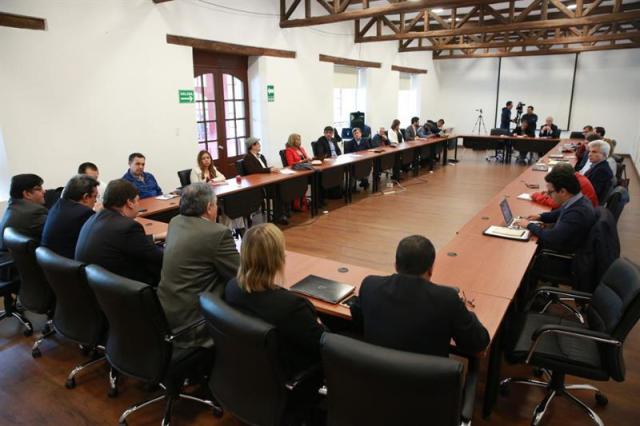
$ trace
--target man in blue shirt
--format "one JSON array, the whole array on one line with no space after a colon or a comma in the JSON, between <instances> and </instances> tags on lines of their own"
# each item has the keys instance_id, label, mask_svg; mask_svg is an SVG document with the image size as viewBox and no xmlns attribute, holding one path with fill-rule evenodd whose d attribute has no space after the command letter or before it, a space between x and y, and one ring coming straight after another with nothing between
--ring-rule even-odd
<instances>
[{"instance_id":1,"label":"man in blue shirt","mask_svg":"<svg viewBox=\"0 0 640 426\"><path fill-rule=\"evenodd\" d=\"M162 191L155 178L151 173L144 172L145 164L145 156L140 153L132 153L129 157L129 169L122 178L123 179L130 182L138 189L140 198L142 199L162 195Z\"/></svg>"},{"instance_id":2,"label":"man in blue shirt","mask_svg":"<svg viewBox=\"0 0 640 426\"><path fill-rule=\"evenodd\" d=\"M511 110L513 107L513 103L512 101L508 101L505 107L503 107L501 115L501 121L500 128L503 129L509 130L511 121Z\"/></svg>"}]
</instances>

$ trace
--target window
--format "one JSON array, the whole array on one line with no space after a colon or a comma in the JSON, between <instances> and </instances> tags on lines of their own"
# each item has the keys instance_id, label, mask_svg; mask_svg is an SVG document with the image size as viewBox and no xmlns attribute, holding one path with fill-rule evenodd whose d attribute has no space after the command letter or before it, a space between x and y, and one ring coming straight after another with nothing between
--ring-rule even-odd
<instances>
[{"instance_id":1,"label":"window","mask_svg":"<svg viewBox=\"0 0 640 426\"><path fill-rule=\"evenodd\" d=\"M400 73L400 80L398 102L398 119L402 122L401 127L407 127L410 123L412 117L419 116L418 100L417 91L418 93L416 79L412 74L404 73Z\"/></svg>"},{"instance_id":2,"label":"window","mask_svg":"<svg viewBox=\"0 0 640 426\"><path fill-rule=\"evenodd\" d=\"M243 56L216 54L194 50L194 75L195 107L198 151L204 149L211 153L212 158L216 160L216 165L224 175L236 175L234 161L245 153L245 141L249 134L249 107L247 78L248 58Z\"/></svg>"},{"instance_id":3,"label":"window","mask_svg":"<svg viewBox=\"0 0 640 426\"><path fill-rule=\"evenodd\" d=\"M366 69L338 65L334 65L334 107L333 126L339 131L343 128L350 128L349 113L359 111L365 112L366 100Z\"/></svg>"}]
</instances>

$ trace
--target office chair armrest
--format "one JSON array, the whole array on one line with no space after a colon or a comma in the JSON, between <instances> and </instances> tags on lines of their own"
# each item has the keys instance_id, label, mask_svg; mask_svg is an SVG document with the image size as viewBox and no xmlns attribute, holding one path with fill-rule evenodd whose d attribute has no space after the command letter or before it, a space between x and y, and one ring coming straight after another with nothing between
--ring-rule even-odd
<instances>
[{"instance_id":1,"label":"office chair armrest","mask_svg":"<svg viewBox=\"0 0 640 426\"><path fill-rule=\"evenodd\" d=\"M185 326L179 328L173 331L172 334L165 336L165 342L172 342L178 337L193 329L202 325L205 323L205 319L203 318Z\"/></svg>"},{"instance_id":2,"label":"office chair armrest","mask_svg":"<svg viewBox=\"0 0 640 426\"><path fill-rule=\"evenodd\" d=\"M321 371L321 366L319 363L313 365L306 369L297 373L292 377L285 383L285 387L290 391L295 389L299 384L314 376L319 374Z\"/></svg>"},{"instance_id":3,"label":"office chair armrest","mask_svg":"<svg viewBox=\"0 0 640 426\"><path fill-rule=\"evenodd\" d=\"M532 336L533 341L527 356L526 363L529 363L537 346L544 336L550 334L558 334L576 337L594 341L598 343L603 343L620 347L623 343L618 340L605 333L581 328L558 325L545 325L537 329Z\"/></svg>"},{"instance_id":4,"label":"office chair armrest","mask_svg":"<svg viewBox=\"0 0 640 426\"><path fill-rule=\"evenodd\" d=\"M548 249L542 249L538 255L541 256L548 256L565 259L569 260L573 260L575 258L575 254L573 253L563 253Z\"/></svg>"},{"instance_id":5,"label":"office chair armrest","mask_svg":"<svg viewBox=\"0 0 640 426\"><path fill-rule=\"evenodd\" d=\"M537 288L534 294L534 298L542 294L556 295L562 297L569 298L575 300L581 300L590 301L592 298L592 293L574 290L561 289L556 287L546 286Z\"/></svg>"},{"instance_id":6,"label":"office chair armrest","mask_svg":"<svg viewBox=\"0 0 640 426\"><path fill-rule=\"evenodd\" d=\"M461 416L462 422L468 424L471 420L473 416L474 406L478 376L478 358L474 357L468 357L468 365L463 397Z\"/></svg>"}]
</instances>

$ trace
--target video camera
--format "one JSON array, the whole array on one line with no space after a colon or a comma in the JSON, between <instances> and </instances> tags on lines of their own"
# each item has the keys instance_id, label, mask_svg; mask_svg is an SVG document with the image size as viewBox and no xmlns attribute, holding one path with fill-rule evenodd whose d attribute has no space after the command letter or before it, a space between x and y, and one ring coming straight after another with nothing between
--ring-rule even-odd
<instances>
[{"instance_id":1,"label":"video camera","mask_svg":"<svg viewBox=\"0 0 640 426\"><path fill-rule=\"evenodd\" d=\"M522 102L518 102L517 106L516 107L516 111L521 114L525 105L526 104Z\"/></svg>"}]
</instances>

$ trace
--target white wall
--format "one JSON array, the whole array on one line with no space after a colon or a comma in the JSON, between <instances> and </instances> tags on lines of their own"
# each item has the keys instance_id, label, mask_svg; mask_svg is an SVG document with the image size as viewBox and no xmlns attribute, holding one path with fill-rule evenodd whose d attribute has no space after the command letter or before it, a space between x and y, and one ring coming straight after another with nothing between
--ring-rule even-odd
<instances>
[{"instance_id":1,"label":"white wall","mask_svg":"<svg viewBox=\"0 0 640 426\"><path fill-rule=\"evenodd\" d=\"M250 45L297 51L297 58L250 57L249 71L252 133L262 138L265 152L271 163L279 165L278 151L292 132L300 133L306 146L322 134L322 128L332 121L333 95L333 64L318 62L318 53L342 57L382 62L382 69L372 69L368 76L367 100L367 122L373 127L389 125L397 113L398 73L390 70L392 64L425 68L432 62L423 54L398 54L396 42L353 45L353 23L342 23L313 28L279 29L279 0L216 0L216 4L248 10L268 15L251 15L222 9L194 0L180 0L157 5L149 0L2 0L2 11L41 17L47 19L47 31L35 31L0 27L0 94L0 121L8 163L5 176L0 174L0 200L6 197L7 176L23 172L32 172L43 176L47 187L62 186L82 161L94 161L100 166L103 182L120 177L126 169L128 153L139 151L147 155L147 169L155 174L164 190L178 186L176 171L193 165L197 148L193 104L178 104L177 91L193 87L193 65L191 48L166 44L166 33ZM266 84L275 85L275 102L267 103ZM419 78L424 82L434 78L432 72Z\"/></svg>"}]
</instances>

